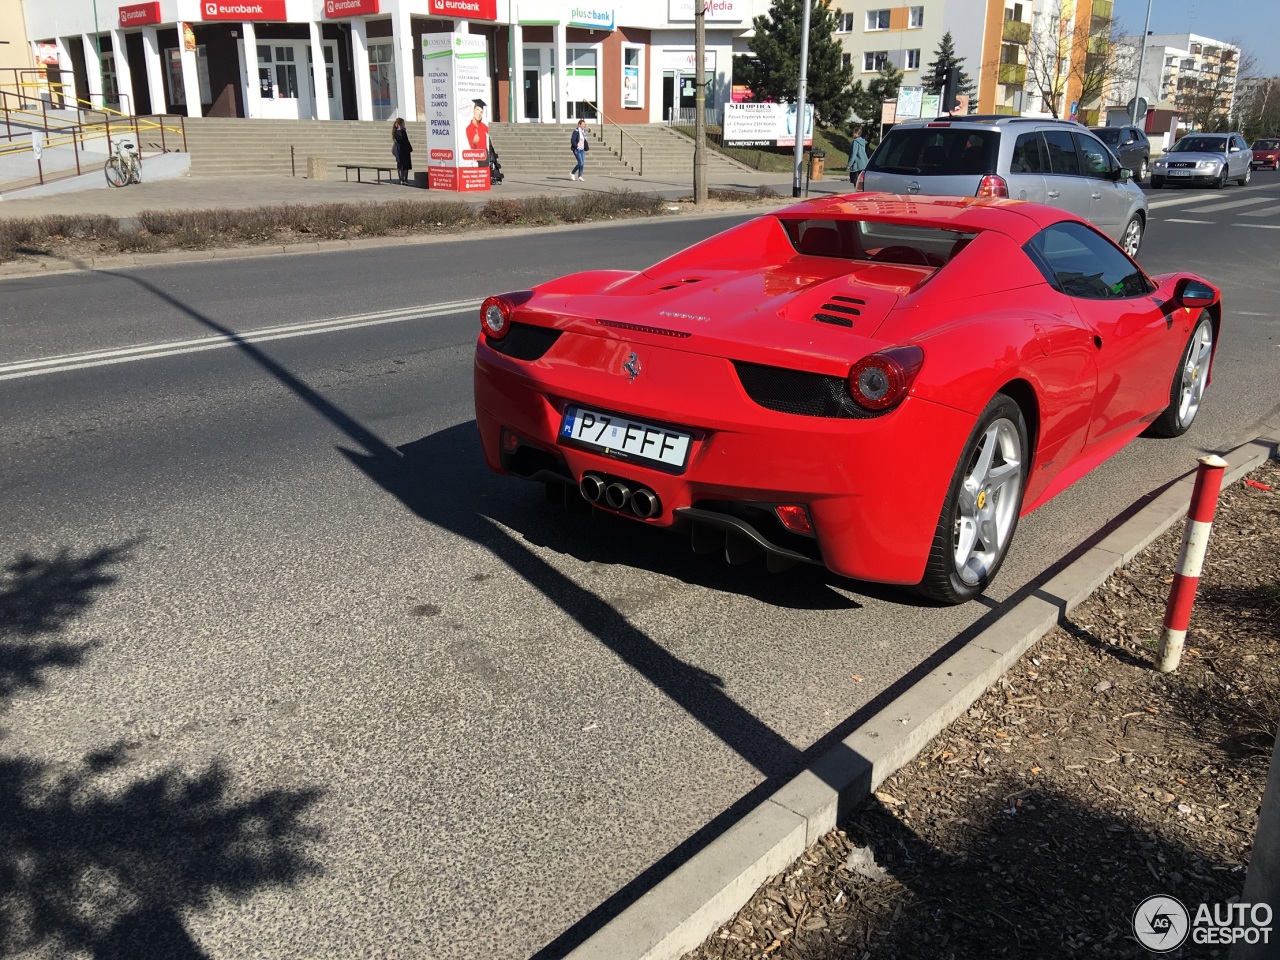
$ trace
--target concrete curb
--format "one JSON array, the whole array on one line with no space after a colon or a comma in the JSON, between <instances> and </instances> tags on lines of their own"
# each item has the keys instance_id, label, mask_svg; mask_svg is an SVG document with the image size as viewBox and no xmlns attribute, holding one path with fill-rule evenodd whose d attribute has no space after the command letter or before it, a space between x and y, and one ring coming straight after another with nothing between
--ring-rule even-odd
<instances>
[{"instance_id":1,"label":"concrete curb","mask_svg":"<svg viewBox=\"0 0 1280 960\"><path fill-rule=\"evenodd\" d=\"M1094 592L1113 573L1186 515L1194 478L1193 473L1146 499L1134 515L1118 524L1068 566L1039 586L970 642L731 827L570 953L565 960L675 960L698 946L741 907L762 884L800 857L808 846L835 827L844 814L861 804L879 784L912 760L928 742L965 711L1037 641ZM1280 423L1265 423L1268 433L1223 455L1231 464L1224 481L1232 484L1267 460L1280 446Z\"/></svg>"}]
</instances>

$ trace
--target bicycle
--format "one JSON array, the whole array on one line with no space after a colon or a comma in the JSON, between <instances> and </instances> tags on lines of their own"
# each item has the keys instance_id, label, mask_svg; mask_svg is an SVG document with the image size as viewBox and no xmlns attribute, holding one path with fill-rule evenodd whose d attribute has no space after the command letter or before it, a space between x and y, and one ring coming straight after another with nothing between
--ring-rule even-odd
<instances>
[{"instance_id":1,"label":"bicycle","mask_svg":"<svg viewBox=\"0 0 1280 960\"><path fill-rule=\"evenodd\" d=\"M107 181L111 187L121 187L128 184L140 184L142 180L142 164L141 157L133 140L126 138L121 138L115 141L114 152L105 163L104 170Z\"/></svg>"}]
</instances>

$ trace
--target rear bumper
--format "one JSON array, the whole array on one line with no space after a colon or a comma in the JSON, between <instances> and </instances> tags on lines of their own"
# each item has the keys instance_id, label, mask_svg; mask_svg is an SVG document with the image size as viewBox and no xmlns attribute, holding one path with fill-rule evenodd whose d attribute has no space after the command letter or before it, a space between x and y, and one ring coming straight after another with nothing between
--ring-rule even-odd
<instances>
[{"instance_id":1,"label":"rear bumper","mask_svg":"<svg viewBox=\"0 0 1280 960\"><path fill-rule=\"evenodd\" d=\"M683 390L674 394L659 383L629 385L623 377L613 377L610 393L598 394L599 377L556 382L563 369L511 360L479 341L474 376L476 415L486 462L495 471L576 487L587 472L645 487L660 498L662 511L651 519L620 512L637 523L694 530L694 548L717 549L715 538L698 537L698 527L720 530L728 554L736 526L749 541L758 533L760 551L778 562L820 562L839 575L881 582L916 584L922 577L947 488L973 421L972 415L911 396L892 413L871 419L837 419L779 413L757 405L746 396L728 360L671 352L662 359ZM571 402L687 429L695 437L685 470L676 473L562 443L559 436L565 406ZM804 504L816 532L812 540L785 531L771 510L777 504ZM503 450L503 430L509 431L514 449Z\"/></svg>"}]
</instances>

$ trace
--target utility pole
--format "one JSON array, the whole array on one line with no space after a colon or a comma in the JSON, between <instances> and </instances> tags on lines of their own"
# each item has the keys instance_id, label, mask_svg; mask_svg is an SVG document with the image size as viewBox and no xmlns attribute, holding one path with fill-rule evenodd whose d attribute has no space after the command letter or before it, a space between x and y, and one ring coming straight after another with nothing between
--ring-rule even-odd
<instances>
[{"instance_id":1,"label":"utility pole","mask_svg":"<svg viewBox=\"0 0 1280 960\"><path fill-rule=\"evenodd\" d=\"M804 140L806 121L807 66L810 25L811 0L804 0L801 41L797 101L797 113L793 171L793 198L799 198L802 194L802 175Z\"/></svg>"},{"instance_id":2,"label":"utility pole","mask_svg":"<svg viewBox=\"0 0 1280 960\"><path fill-rule=\"evenodd\" d=\"M1138 61L1131 121L1134 126L1138 126L1139 120L1137 115L1141 99L1140 93L1144 60L1145 60L1146 37L1150 27L1151 7L1151 0L1148 0L1145 25L1138 44ZM1143 128L1145 129L1145 122Z\"/></svg>"},{"instance_id":3,"label":"utility pole","mask_svg":"<svg viewBox=\"0 0 1280 960\"><path fill-rule=\"evenodd\" d=\"M694 204L701 204L707 202L708 197L706 167L706 139L705 108L706 96L705 73L705 22L706 0L696 0L695 19L695 99L694 200Z\"/></svg>"}]
</instances>

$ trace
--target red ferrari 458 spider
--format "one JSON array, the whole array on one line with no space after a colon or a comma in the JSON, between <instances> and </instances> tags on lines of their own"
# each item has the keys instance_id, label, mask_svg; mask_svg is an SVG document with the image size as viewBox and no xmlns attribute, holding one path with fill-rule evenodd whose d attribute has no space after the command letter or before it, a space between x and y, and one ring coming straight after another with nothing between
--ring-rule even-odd
<instances>
[{"instance_id":1,"label":"red ferrari 458 spider","mask_svg":"<svg viewBox=\"0 0 1280 960\"><path fill-rule=\"evenodd\" d=\"M1188 272L1150 278L1110 240L1081 219L1046 206L1016 201L856 194L801 202L727 230L641 272L591 271L488 299L482 304L474 379L477 420L487 464L641 523L689 531L695 549L742 562L764 555L771 569L809 561L851 578L910 585L939 602L956 603L981 593L1000 569L1020 515L1042 504L1141 433L1180 436L1197 417L1221 328L1220 291Z\"/></svg>"}]
</instances>

